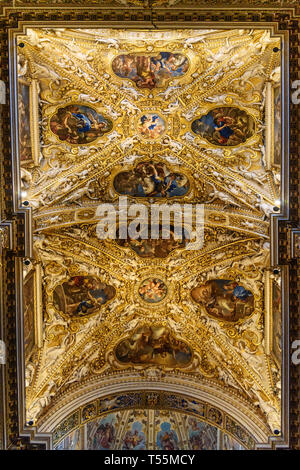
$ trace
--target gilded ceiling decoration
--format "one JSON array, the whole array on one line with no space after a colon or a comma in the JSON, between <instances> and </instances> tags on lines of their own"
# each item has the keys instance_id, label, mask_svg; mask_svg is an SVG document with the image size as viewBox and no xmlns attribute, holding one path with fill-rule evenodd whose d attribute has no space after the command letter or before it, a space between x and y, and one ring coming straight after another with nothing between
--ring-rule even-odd
<instances>
[{"instance_id":1,"label":"gilded ceiling decoration","mask_svg":"<svg viewBox=\"0 0 300 470\"><path fill-rule=\"evenodd\" d=\"M192 289L191 296L194 301L205 307L207 313L217 318L221 318L228 321L236 321L244 318L252 314L254 310L253 305L254 302L252 293L234 281L219 279L213 279L215 280L210 280Z\"/></svg>"},{"instance_id":2,"label":"gilded ceiling decoration","mask_svg":"<svg viewBox=\"0 0 300 470\"><path fill-rule=\"evenodd\" d=\"M119 78L131 80L138 88L147 88L151 90L153 88L164 88L172 78L181 77L189 70L189 63L188 59L185 55L166 51L160 51L154 55L144 55L130 54L117 56L112 62L112 70Z\"/></svg>"},{"instance_id":3,"label":"gilded ceiling decoration","mask_svg":"<svg viewBox=\"0 0 300 470\"><path fill-rule=\"evenodd\" d=\"M108 378L124 372L141 375L151 367L168 378L183 373L199 384L205 382L247 404L271 433L280 428L280 276L270 270L270 217L280 202L280 148L272 152L272 143L280 123L280 42L264 30L146 30L45 28L28 30L19 40L18 54L21 185L23 199L32 207L35 262L25 268L25 324L36 324L35 336L26 335L27 418L37 424L51 409L57 397L67 393L71 385L80 386L96 374ZM118 207L120 196L127 196L132 211L128 225L139 203L150 209L150 204L205 204L203 245L193 250L185 249L193 227L188 228L180 241L175 236L175 215L171 220L171 238L145 239L142 232L138 238L99 239L97 232L97 208L101 202Z\"/></svg>"}]
</instances>

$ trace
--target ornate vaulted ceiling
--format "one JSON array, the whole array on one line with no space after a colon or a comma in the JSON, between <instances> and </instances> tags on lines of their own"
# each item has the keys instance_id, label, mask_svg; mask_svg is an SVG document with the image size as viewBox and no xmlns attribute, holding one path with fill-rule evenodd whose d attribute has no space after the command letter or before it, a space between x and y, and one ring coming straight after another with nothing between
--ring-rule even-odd
<instances>
[{"instance_id":1,"label":"ornate vaulted ceiling","mask_svg":"<svg viewBox=\"0 0 300 470\"><path fill-rule=\"evenodd\" d=\"M73 392L82 390L94 380L128 382L134 380L137 388L150 378L158 383L189 384L196 389L205 387L249 413L265 433L280 429L280 277L270 271L270 217L280 199L280 146L278 130L280 119L280 42L264 30L222 30L136 31L132 29L29 29L19 40L18 54L21 181L22 197L32 208L34 262L24 268L25 331L27 419L39 425ZM97 208L100 203L119 204L119 196L128 196L129 204L204 204L204 244L196 250L186 250L185 240L101 239L97 236Z\"/></svg>"}]
</instances>

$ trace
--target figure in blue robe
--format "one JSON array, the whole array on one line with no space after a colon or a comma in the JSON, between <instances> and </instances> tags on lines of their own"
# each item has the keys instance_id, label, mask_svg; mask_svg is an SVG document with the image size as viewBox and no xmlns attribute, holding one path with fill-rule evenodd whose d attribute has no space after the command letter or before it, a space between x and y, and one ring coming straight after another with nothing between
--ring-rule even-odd
<instances>
[{"instance_id":1,"label":"figure in blue robe","mask_svg":"<svg viewBox=\"0 0 300 470\"><path fill-rule=\"evenodd\" d=\"M91 302L87 301L83 300L85 301L80 302L80 303L77 308L76 313L80 315L84 314L88 312L88 309L93 308L94 306Z\"/></svg>"},{"instance_id":2,"label":"figure in blue robe","mask_svg":"<svg viewBox=\"0 0 300 470\"><path fill-rule=\"evenodd\" d=\"M83 114L79 113L72 113L72 115L78 119L81 125L82 126L78 127L78 132L86 132L90 130L92 126L92 124L89 118Z\"/></svg>"},{"instance_id":3,"label":"figure in blue robe","mask_svg":"<svg viewBox=\"0 0 300 470\"><path fill-rule=\"evenodd\" d=\"M238 285L234 288L233 293L233 295L237 298L242 299L240 300L245 300L250 296L252 296L252 293L248 290L247 290L243 287Z\"/></svg>"},{"instance_id":4,"label":"figure in blue robe","mask_svg":"<svg viewBox=\"0 0 300 470\"><path fill-rule=\"evenodd\" d=\"M95 299L101 304L105 304L108 299L108 298L103 289L95 289L93 290L89 290L90 295Z\"/></svg>"},{"instance_id":5,"label":"figure in blue robe","mask_svg":"<svg viewBox=\"0 0 300 470\"><path fill-rule=\"evenodd\" d=\"M217 130L221 137L221 143L225 144L230 137L234 132L229 125L226 124L225 120L220 119L216 122L211 112L208 113L208 114L193 122L192 126L192 130L197 134L204 135L208 135L212 136L213 132Z\"/></svg>"}]
</instances>

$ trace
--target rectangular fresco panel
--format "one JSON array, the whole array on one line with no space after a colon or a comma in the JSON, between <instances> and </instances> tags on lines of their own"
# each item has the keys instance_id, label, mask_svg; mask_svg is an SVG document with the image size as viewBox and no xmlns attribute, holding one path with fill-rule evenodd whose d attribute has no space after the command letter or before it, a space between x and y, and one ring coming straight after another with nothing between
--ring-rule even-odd
<instances>
[{"instance_id":1,"label":"rectangular fresco panel","mask_svg":"<svg viewBox=\"0 0 300 470\"><path fill-rule=\"evenodd\" d=\"M24 312L24 340L25 356L28 360L33 350L35 345L35 297L34 293L35 289L35 273L32 269L25 278L23 290Z\"/></svg>"},{"instance_id":2,"label":"rectangular fresco panel","mask_svg":"<svg viewBox=\"0 0 300 470\"><path fill-rule=\"evenodd\" d=\"M273 140L273 164L279 166L281 163L281 150L282 146L281 129L281 86L276 86L273 90L273 133L274 131Z\"/></svg>"},{"instance_id":3,"label":"rectangular fresco panel","mask_svg":"<svg viewBox=\"0 0 300 470\"><path fill-rule=\"evenodd\" d=\"M116 424L119 419L119 413L112 413L100 419L87 423L87 449L92 450L108 450L114 448L115 441L116 437Z\"/></svg>"},{"instance_id":4,"label":"rectangular fresco panel","mask_svg":"<svg viewBox=\"0 0 300 470\"><path fill-rule=\"evenodd\" d=\"M280 284L274 281L272 284L272 303L273 317L272 346L273 354L277 363L280 364L281 362L281 344L282 340L281 335L282 326L281 307L281 289Z\"/></svg>"},{"instance_id":5,"label":"rectangular fresco panel","mask_svg":"<svg viewBox=\"0 0 300 470\"><path fill-rule=\"evenodd\" d=\"M32 136L31 131L30 106L30 85L20 80L18 87L18 95L19 103L18 101L19 124L19 150L20 158L21 162L28 162L33 160Z\"/></svg>"}]
</instances>

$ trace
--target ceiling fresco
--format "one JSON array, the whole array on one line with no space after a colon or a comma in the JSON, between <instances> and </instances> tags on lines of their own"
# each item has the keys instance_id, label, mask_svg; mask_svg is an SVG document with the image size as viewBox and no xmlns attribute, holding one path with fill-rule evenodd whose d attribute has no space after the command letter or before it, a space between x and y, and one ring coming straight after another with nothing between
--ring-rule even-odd
<instances>
[{"instance_id":1,"label":"ceiling fresco","mask_svg":"<svg viewBox=\"0 0 300 470\"><path fill-rule=\"evenodd\" d=\"M219 429L192 416L167 410L140 410L120 411L106 415L101 418L90 420L71 432L55 446L55 450L142 450L146 449L163 450L242 450L246 449L239 441ZM59 433L58 429L54 433L54 439Z\"/></svg>"},{"instance_id":2,"label":"ceiling fresco","mask_svg":"<svg viewBox=\"0 0 300 470\"><path fill-rule=\"evenodd\" d=\"M20 181L23 202L32 208L32 220L34 261L25 268L24 312L26 329L26 379L27 419L37 424L72 387L81 387L94 376L113 377L124 373L142 376L147 369L155 369L165 377L183 377L197 384L206 383L246 405L270 434L280 429L280 386L281 374L280 351L280 277L270 269L270 220L280 202L280 55L280 41L264 30L221 30L135 31L131 29L28 29L18 42L18 84ZM170 238L147 239L143 238L101 239L97 236L97 208L101 202L118 207L120 196L127 196L133 212L139 204L204 204L204 243L195 250L186 249L186 239L177 240L172 225ZM29 334L35 324L34 336Z\"/></svg>"}]
</instances>

